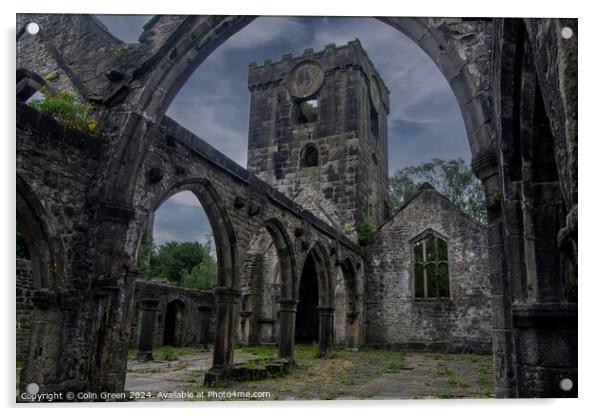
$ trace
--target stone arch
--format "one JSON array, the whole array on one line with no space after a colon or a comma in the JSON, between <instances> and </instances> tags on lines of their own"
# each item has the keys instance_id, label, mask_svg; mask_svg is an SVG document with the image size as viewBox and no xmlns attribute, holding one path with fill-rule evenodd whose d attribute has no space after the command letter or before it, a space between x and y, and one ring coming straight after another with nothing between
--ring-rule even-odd
<instances>
[{"instance_id":1,"label":"stone arch","mask_svg":"<svg viewBox=\"0 0 602 416\"><path fill-rule=\"evenodd\" d=\"M318 288L320 292L319 299L319 307L332 307L334 298L332 276L328 252L323 244L317 240L309 250L307 255L305 257L304 262L306 262L309 256L313 256L317 266ZM298 295L299 284L297 284L297 293Z\"/></svg>"},{"instance_id":2,"label":"stone arch","mask_svg":"<svg viewBox=\"0 0 602 416\"><path fill-rule=\"evenodd\" d=\"M320 167L320 152L318 147L313 143L307 143L301 150L299 154L299 165L301 168L305 168Z\"/></svg>"},{"instance_id":3,"label":"stone arch","mask_svg":"<svg viewBox=\"0 0 602 416\"><path fill-rule=\"evenodd\" d=\"M178 28L166 42L149 38L145 41L151 43L157 41L161 46L135 72L136 78L143 79L143 88L137 88L135 94L130 93L129 102L136 106L135 114L144 114L145 118L131 115L132 120L122 122L123 129L119 132L123 148L108 168L117 182L108 185L107 194L116 201L126 198L125 204L133 198L134 182L129 171L132 167L136 173L141 167L144 156L141 145L151 124L159 122L176 95L190 76L217 47L254 20L257 16L187 16L182 18ZM459 104L468 135L473 160L478 159L490 149L490 133L491 105L489 96L490 48L490 22L484 21L455 19L406 17L402 18L376 18L398 30L416 43L434 62L446 78ZM153 24L161 24L161 19L172 19L175 17L161 16L153 19ZM125 158L133 158L129 163L125 163Z\"/></svg>"},{"instance_id":4,"label":"stone arch","mask_svg":"<svg viewBox=\"0 0 602 416\"><path fill-rule=\"evenodd\" d=\"M489 135L484 125L490 120L490 104L486 92L489 84L486 79L487 73L474 74L481 71L481 67L471 60L477 61L470 53L489 54L489 28L478 25L476 20L468 22L462 27L462 19L426 18L410 17L377 17L376 19L400 31L420 47L435 63L447 80L459 104L466 126L472 153L474 157L489 149ZM186 28L172 44L166 47L176 52L158 57L154 65L155 70L144 88L142 103L144 109L151 109L156 112L150 116L158 121L166 111L171 102L188 78L217 47L254 20L256 16L213 16L210 25L202 16L187 17ZM480 36L484 44L473 51L470 44L465 45L456 38L458 32L473 30L471 34ZM189 41L189 36L205 39L207 43L205 48L198 48L195 43Z\"/></svg>"},{"instance_id":5,"label":"stone arch","mask_svg":"<svg viewBox=\"0 0 602 416\"><path fill-rule=\"evenodd\" d=\"M64 260L61 242L53 228L48 223L49 216L31 188L21 176L17 174L16 181L16 212L17 222L23 227L24 237L30 250L32 266L34 275L34 289L55 289L64 287L63 276Z\"/></svg>"},{"instance_id":6,"label":"stone arch","mask_svg":"<svg viewBox=\"0 0 602 416\"><path fill-rule=\"evenodd\" d=\"M279 255L273 238L264 225L254 232L245 255L241 281L241 306L240 310L239 341L247 345L252 345L275 342L276 335L274 331L277 325L277 301L280 297L280 278Z\"/></svg>"},{"instance_id":7,"label":"stone arch","mask_svg":"<svg viewBox=\"0 0 602 416\"><path fill-rule=\"evenodd\" d=\"M17 173L16 182L16 203L17 219L22 227L30 251L33 273L33 310L31 314L30 331L26 357L21 373L20 389L33 382L37 383L40 387L40 392L46 391L60 381L61 365L63 326L63 313L60 301L60 293L64 288L64 262L62 245L54 230L49 223L49 216L31 188L21 176Z\"/></svg>"},{"instance_id":8,"label":"stone arch","mask_svg":"<svg viewBox=\"0 0 602 416\"><path fill-rule=\"evenodd\" d=\"M279 303L280 304L278 328L279 332L278 345L279 357L291 360L293 359L294 343L294 312L291 311L296 303L295 299L297 275L295 260L295 254L292 243L284 226L280 220L273 218L266 221L264 226L272 236L278 255L281 282Z\"/></svg>"},{"instance_id":9,"label":"stone arch","mask_svg":"<svg viewBox=\"0 0 602 416\"><path fill-rule=\"evenodd\" d=\"M150 212L154 212L168 199L179 192L188 191L195 195L206 214L212 229L216 251L218 267L218 277L217 286L235 289L239 289L239 260L236 234L226 206L219 194L207 178L190 178L167 186L167 190L160 194L152 204ZM142 230L137 234L142 237Z\"/></svg>"},{"instance_id":10,"label":"stone arch","mask_svg":"<svg viewBox=\"0 0 602 416\"><path fill-rule=\"evenodd\" d=\"M287 311L294 300L296 291L296 267L294 250L285 227L278 218L270 218L264 222L250 244L250 249L247 255L245 272L253 275L247 276L246 289L248 295L243 292L243 301L249 295L248 301L242 303L241 318L241 331L243 341L254 343L259 342L271 342L277 338L279 346L279 353L282 358L292 359L293 328L289 323ZM268 276L278 280L277 284L271 280L265 281ZM278 276L271 276L271 272L275 272ZM249 257L259 255L259 259Z\"/></svg>"},{"instance_id":11,"label":"stone arch","mask_svg":"<svg viewBox=\"0 0 602 416\"><path fill-rule=\"evenodd\" d=\"M158 208L162 203L175 194L182 191L189 191L195 195L203 208L211 226L216 250L218 274L217 279L217 286L214 291L217 306L216 311L216 327L213 356L213 367L206 373L205 382L210 384L229 375L232 370L233 366L236 319L235 314L240 296L240 276L237 238L234 227L229 215L227 207L213 185L205 178L197 177L183 180L174 183L158 196L152 204L152 212ZM138 229L138 235L142 237L142 231Z\"/></svg>"},{"instance_id":12,"label":"stone arch","mask_svg":"<svg viewBox=\"0 0 602 416\"><path fill-rule=\"evenodd\" d=\"M317 330L318 341L321 355L325 355L332 345L333 329L334 294L331 269L328 253L323 244L319 241L314 243L303 260L303 267L300 273L297 294L300 312L296 319L298 323L304 321L308 327L318 324L318 328L306 327L310 332ZM317 300L315 294L307 293L307 290L317 290ZM297 328L295 332L300 334L305 329ZM308 336L311 337L316 336L314 332ZM315 314L314 307L317 311L317 320Z\"/></svg>"},{"instance_id":13,"label":"stone arch","mask_svg":"<svg viewBox=\"0 0 602 416\"><path fill-rule=\"evenodd\" d=\"M350 349L358 349L360 342L360 332L361 310L360 294L358 288L359 284L355 268L350 258L347 258L339 263L337 269L337 280L335 286L335 299L334 324L335 332L338 336L336 341L341 344Z\"/></svg>"},{"instance_id":14,"label":"stone arch","mask_svg":"<svg viewBox=\"0 0 602 416\"><path fill-rule=\"evenodd\" d=\"M491 146L491 139L487 124L491 121L491 104L488 92L490 86L488 78L492 59L490 40L490 28L472 19L467 19L465 28L460 19L405 17L377 17L376 19L393 27L403 33L425 52L433 61L447 80L459 104L465 125L473 159L477 158L488 151ZM479 38L483 43L474 47L457 40L458 36L466 34Z\"/></svg>"},{"instance_id":15,"label":"stone arch","mask_svg":"<svg viewBox=\"0 0 602 416\"><path fill-rule=\"evenodd\" d=\"M293 299L296 292L296 273L295 254L292 243L284 225L281 221L275 218L271 218L264 223L264 227L268 230L275 244L279 259L281 278L281 299Z\"/></svg>"}]
</instances>

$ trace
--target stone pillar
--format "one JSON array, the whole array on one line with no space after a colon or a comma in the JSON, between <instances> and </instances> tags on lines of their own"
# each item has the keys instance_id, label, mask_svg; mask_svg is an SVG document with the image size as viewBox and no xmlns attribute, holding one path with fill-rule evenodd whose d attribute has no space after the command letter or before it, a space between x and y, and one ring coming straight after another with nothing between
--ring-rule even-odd
<instances>
[{"instance_id":1,"label":"stone pillar","mask_svg":"<svg viewBox=\"0 0 602 416\"><path fill-rule=\"evenodd\" d=\"M319 352L320 356L325 356L328 352L332 346L333 330L334 308L327 306L318 306L319 314Z\"/></svg>"},{"instance_id":2,"label":"stone pillar","mask_svg":"<svg viewBox=\"0 0 602 416\"><path fill-rule=\"evenodd\" d=\"M280 334L278 344L278 352L279 358L287 359L292 363L294 360L295 326L296 312L297 300L291 299L279 300L280 306L280 317L279 328Z\"/></svg>"},{"instance_id":3,"label":"stone pillar","mask_svg":"<svg viewBox=\"0 0 602 416\"><path fill-rule=\"evenodd\" d=\"M155 299L141 299L140 304L142 314L140 324L140 334L139 338L137 360L142 361L151 361L154 359L152 351L153 347L153 340L156 312L158 307L159 301Z\"/></svg>"},{"instance_id":4,"label":"stone pillar","mask_svg":"<svg viewBox=\"0 0 602 416\"><path fill-rule=\"evenodd\" d=\"M214 290L217 303L217 310L216 329L212 368L207 371L204 382L206 386L228 377L233 367L234 344L235 338L236 312L241 292L231 288L223 287L219 287Z\"/></svg>"},{"instance_id":5,"label":"stone pillar","mask_svg":"<svg viewBox=\"0 0 602 416\"><path fill-rule=\"evenodd\" d=\"M355 351L359 350L359 311L352 311L347 313L346 317L347 321L346 342L346 348Z\"/></svg>"},{"instance_id":6,"label":"stone pillar","mask_svg":"<svg viewBox=\"0 0 602 416\"><path fill-rule=\"evenodd\" d=\"M503 200L502 184L499 175L497 158L493 152L487 151L473 158L472 163L473 172L481 181L485 189L488 220L487 232L488 242L489 271L491 287L492 328L492 346L494 362L494 388L496 398L512 398L517 396L516 385L516 367L514 347L512 332L512 281L508 267L507 247L505 238L506 230L504 212L502 208Z\"/></svg>"},{"instance_id":7,"label":"stone pillar","mask_svg":"<svg viewBox=\"0 0 602 416\"><path fill-rule=\"evenodd\" d=\"M20 378L19 391L24 393L29 382L39 384L40 392L48 392L61 391L59 384L64 364L60 357L61 346L68 342L64 337L62 329L63 323L63 313L58 291L47 288L42 288L33 290L31 299L33 307L28 353L24 367L21 371Z\"/></svg>"},{"instance_id":8,"label":"stone pillar","mask_svg":"<svg viewBox=\"0 0 602 416\"><path fill-rule=\"evenodd\" d=\"M199 340L198 345L201 350L207 351L209 348L209 333L210 323L211 307L206 305L198 306L199 318Z\"/></svg>"}]
</instances>

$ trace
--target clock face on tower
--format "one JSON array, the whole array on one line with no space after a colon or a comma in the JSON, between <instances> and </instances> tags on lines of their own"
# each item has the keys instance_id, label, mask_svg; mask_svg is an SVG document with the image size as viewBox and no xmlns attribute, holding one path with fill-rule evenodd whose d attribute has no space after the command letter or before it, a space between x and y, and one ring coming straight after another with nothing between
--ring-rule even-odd
<instances>
[{"instance_id":1,"label":"clock face on tower","mask_svg":"<svg viewBox=\"0 0 602 416\"><path fill-rule=\"evenodd\" d=\"M318 64L310 61L306 61L299 64L292 69L287 78L286 82L286 86L290 94L295 98L304 99L314 95L320 88L324 80L324 72Z\"/></svg>"},{"instance_id":2,"label":"clock face on tower","mask_svg":"<svg viewBox=\"0 0 602 416\"><path fill-rule=\"evenodd\" d=\"M370 84L370 96L372 103L374 107L377 112L380 110L381 102L381 96L379 84L377 79L373 76L372 76Z\"/></svg>"}]
</instances>

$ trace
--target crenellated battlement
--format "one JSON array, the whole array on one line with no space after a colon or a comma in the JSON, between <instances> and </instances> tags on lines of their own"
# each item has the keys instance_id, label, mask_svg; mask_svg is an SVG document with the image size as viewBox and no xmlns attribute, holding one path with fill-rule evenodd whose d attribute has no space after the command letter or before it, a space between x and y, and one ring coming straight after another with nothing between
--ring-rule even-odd
<instances>
[{"instance_id":1,"label":"crenellated battlement","mask_svg":"<svg viewBox=\"0 0 602 416\"><path fill-rule=\"evenodd\" d=\"M389 109L389 90L379 72L363 47L359 39L355 39L344 45L337 46L333 43L325 45L322 50L316 51L312 48L306 48L301 55L295 56L291 53L285 54L277 62L267 57L261 65L254 61L248 64L248 87L250 91L271 86L285 82L287 76L294 67L304 61L316 61L327 76L337 70L344 70L350 68L361 71L367 81L374 75L378 80L383 94L382 98L386 108Z\"/></svg>"}]
</instances>

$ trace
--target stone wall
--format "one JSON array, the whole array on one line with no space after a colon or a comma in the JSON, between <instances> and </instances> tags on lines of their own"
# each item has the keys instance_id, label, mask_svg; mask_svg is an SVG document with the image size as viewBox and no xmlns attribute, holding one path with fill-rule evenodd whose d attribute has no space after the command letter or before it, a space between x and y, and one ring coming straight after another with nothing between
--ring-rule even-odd
<instances>
[{"instance_id":1,"label":"stone wall","mask_svg":"<svg viewBox=\"0 0 602 416\"><path fill-rule=\"evenodd\" d=\"M429 185L425 185L392 217L375 232L372 244L367 248L366 285L367 300L366 344L385 345L414 349L491 351L491 317L486 228L470 218ZM413 245L412 239L430 229L447 239L450 291L450 298L414 298Z\"/></svg>"},{"instance_id":2,"label":"stone wall","mask_svg":"<svg viewBox=\"0 0 602 416\"><path fill-rule=\"evenodd\" d=\"M34 288L33 273L30 261L23 259L17 259L16 264L16 356L17 362L24 362L28 354L29 340L33 307L32 297Z\"/></svg>"},{"instance_id":3,"label":"stone wall","mask_svg":"<svg viewBox=\"0 0 602 416\"><path fill-rule=\"evenodd\" d=\"M205 343L214 341L215 323L215 300L211 290L201 290L171 286L166 279L136 279L134 295L136 304L131 325L130 347L137 347L140 331L141 316L142 312L139 303L140 299L155 299L159 301L155 318L155 324L153 334L153 346L163 346L167 316L167 308L170 303L175 302L182 306L178 324L180 334L176 343L180 346L198 346L200 342ZM202 334L204 322L209 324L206 334L210 336L207 340Z\"/></svg>"}]
</instances>

